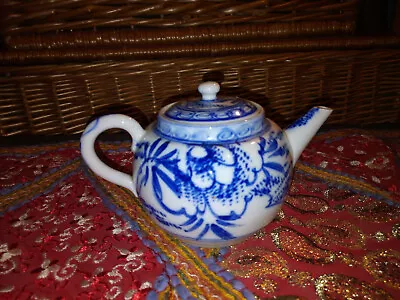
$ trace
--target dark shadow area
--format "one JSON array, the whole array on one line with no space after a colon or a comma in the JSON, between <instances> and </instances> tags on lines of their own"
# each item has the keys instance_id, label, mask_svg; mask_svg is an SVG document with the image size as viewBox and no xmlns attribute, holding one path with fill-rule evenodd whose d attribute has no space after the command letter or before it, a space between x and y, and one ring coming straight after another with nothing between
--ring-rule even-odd
<instances>
[{"instance_id":1,"label":"dark shadow area","mask_svg":"<svg viewBox=\"0 0 400 300\"><path fill-rule=\"evenodd\" d=\"M399 31L396 27L398 24L398 0L361 0L359 3L359 8L357 22L357 26L356 31L357 35L366 35L370 36L389 35Z\"/></svg>"},{"instance_id":2,"label":"dark shadow area","mask_svg":"<svg viewBox=\"0 0 400 300\"><path fill-rule=\"evenodd\" d=\"M133 106L134 105L120 104L112 104L108 106L106 106L94 114L89 118L88 124L95 119L105 115L116 114L123 114L129 116L133 118L143 127L145 127L149 125L151 121L149 117L137 107Z\"/></svg>"}]
</instances>

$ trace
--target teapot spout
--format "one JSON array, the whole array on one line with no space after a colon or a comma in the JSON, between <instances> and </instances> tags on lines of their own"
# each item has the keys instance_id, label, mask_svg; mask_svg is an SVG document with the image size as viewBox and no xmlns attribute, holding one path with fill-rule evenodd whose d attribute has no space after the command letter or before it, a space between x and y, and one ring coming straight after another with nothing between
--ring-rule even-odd
<instances>
[{"instance_id":1,"label":"teapot spout","mask_svg":"<svg viewBox=\"0 0 400 300\"><path fill-rule=\"evenodd\" d=\"M332 112L332 109L325 107L319 106L311 109L302 117L297 120L286 129L284 131L289 141L291 148L291 152L293 159L293 164L295 164L302 152Z\"/></svg>"}]
</instances>

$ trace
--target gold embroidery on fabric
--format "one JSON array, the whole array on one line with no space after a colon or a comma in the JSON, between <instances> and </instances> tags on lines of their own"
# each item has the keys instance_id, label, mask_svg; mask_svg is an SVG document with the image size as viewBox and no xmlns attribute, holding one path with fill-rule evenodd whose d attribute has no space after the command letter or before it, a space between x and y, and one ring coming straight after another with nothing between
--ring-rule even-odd
<instances>
[{"instance_id":1,"label":"gold embroidery on fabric","mask_svg":"<svg viewBox=\"0 0 400 300\"><path fill-rule=\"evenodd\" d=\"M291 285L303 287L309 286L313 284L313 277L311 273L304 271L300 271L294 270L294 272L290 274L289 278L289 282Z\"/></svg>"},{"instance_id":2,"label":"gold embroidery on fabric","mask_svg":"<svg viewBox=\"0 0 400 300\"><path fill-rule=\"evenodd\" d=\"M355 194L354 192L347 189L338 188L333 186L329 186L331 187L327 187L323 192L325 199L332 201L341 201L349 198Z\"/></svg>"},{"instance_id":3,"label":"gold embroidery on fabric","mask_svg":"<svg viewBox=\"0 0 400 300\"><path fill-rule=\"evenodd\" d=\"M353 277L347 276L340 274L326 274L319 277L315 280L315 286L317 294L322 300L335 299L366 299L370 300L381 299L394 299L383 290L376 287L366 282L357 279Z\"/></svg>"},{"instance_id":4,"label":"gold embroidery on fabric","mask_svg":"<svg viewBox=\"0 0 400 300\"><path fill-rule=\"evenodd\" d=\"M266 234L264 229L261 229L259 230L253 234L253 236L255 239L259 239L263 240L266 236Z\"/></svg>"},{"instance_id":5,"label":"gold embroidery on fabric","mask_svg":"<svg viewBox=\"0 0 400 300\"><path fill-rule=\"evenodd\" d=\"M335 212L339 212L343 211L346 207L346 206L342 204L337 204L339 205L335 205L333 208L334 213Z\"/></svg>"},{"instance_id":6,"label":"gold embroidery on fabric","mask_svg":"<svg viewBox=\"0 0 400 300\"><path fill-rule=\"evenodd\" d=\"M313 238L320 243L328 247L331 243L338 245L354 249L362 248L365 244L365 236L362 231L353 224L347 221L343 221L336 219L324 219L320 218L318 219L314 219L307 222L307 226L317 230L319 234L314 234ZM321 234L323 236L318 236Z\"/></svg>"},{"instance_id":7,"label":"gold embroidery on fabric","mask_svg":"<svg viewBox=\"0 0 400 300\"><path fill-rule=\"evenodd\" d=\"M313 196L301 195L289 195L285 197L285 205L287 205L296 210L301 212L302 213L312 213L317 214L322 213L327 211L329 207L327 201L318 197Z\"/></svg>"},{"instance_id":8,"label":"gold embroidery on fabric","mask_svg":"<svg viewBox=\"0 0 400 300\"><path fill-rule=\"evenodd\" d=\"M382 201L376 201L375 199L363 197L359 199L362 205L358 204L350 205L347 207L349 212L353 215L361 219L373 222L380 223L385 222L383 223L389 222L400 219L400 209L397 207L388 204Z\"/></svg>"},{"instance_id":9,"label":"gold embroidery on fabric","mask_svg":"<svg viewBox=\"0 0 400 300\"><path fill-rule=\"evenodd\" d=\"M315 286L317 294L322 300L333 299L366 299L370 300L381 299L394 299L383 290L376 287L366 282L356 279L356 278L339 274L326 274L319 277L315 280Z\"/></svg>"},{"instance_id":10,"label":"gold embroidery on fabric","mask_svg":"<svg viewBox=\"0 0 400 300\"><path fill-rule=\"evenodd\" d=\"M280 210L276 216L275 215L274 221L280 221L284 219L285 219L285 214L283 210Z\"/></svg>"},{"instance_id":11,"label":"gold embroidery on fabric","mask_svg":"<svg viewBox=\"0 0 400 300\"><path fill-rule=\"evenodd\" d=\"M303 234L291 228L282 226L275 229L271 232L271 236L273 241L277 247L283 251L288 255L293 258L299 261L304 261L312 263L325 264L331 263L335 260L336 256L333 252L324 249L320 247L313 241L309 238Z\"/></svg>"},{"instance_id":12,"label":"gold embroidery on fabric","mask_svg":"<svg viewBox=\"0 0 400 300\"><path fill-rule=\"evenodd\" d=\"M274 275L285 279L289 273L287 263L279 254L268 249L256 247L258 248L253 248L233 251L226 259L222 261L221 266L225 268L236 276L248 278L253 276L258 277L268 275Z\"/></svg>"},{"instance_id":13,"label":"gold embroidery on fabric","mask_svg":"<svg viewBox=\"0 0 400 300\"><path fill-rule=\"evenodd\" d=\"M398 224L393 225L392 230L392 234L395 238L400 239L400 223L396 223Z\"/></svg>"},{"instance_id":14,"label":"gold embroidery on fabric","mask_svg":"<svg viewBox=\"0 0 400 300\"><path fill-rule=\"evenodd\" d=\"M218 258L220 255L220 249L218 248L202 248L203 252L204 252L206 257L208 258L212 257L213 258L218 259Z\"/></svg>"},{"instance_id":15,"label":"gold embroidery on fabric","mask_svg":"<svg viewBox=\"0 0 400 300\"><path fill-rule=\"evenodd\" d=\"M385 234L386 233L384 233L380 231L376 232L374 235L373 233L373 237L379 242L382 242L386 240L387 240L387 238Z\"/></svg>"},{"instance_id":16,"label":"gold embroidery on fabric","mask_svg":"<svg viewBox=\"0 0 400 300\"><path fill-rule=\"evenodd\" d=\"M400 281L399 277L400 271L400 252L393 250L382 250L380 251L372 252L368 254L363 257L363 264L366 270L377 280L384 283L389 286L400 290Z\"/></svg>"},{"instance_id":17,"label":"gold embroidery on fabric","mask_svg":"<svg viewBox=\"0 0 400 300\"><path fill-rule=\"evenodd\" d=\"M289 217L289 220L290 224L297 226L304 226L304 223L302 221L295 217Z\"/></svg>"},{"instance_id":18,"label":"gold embroidery on fabric","mask_svg":"<svg viewBox=\"0 0 400 300\"><path fill-rule=\"evenodd\" d=\"M360 265L360 263L354 259L354 258L353 254L349 253L344 253L340 251L336 253L337 256L342 262L351 267L355 267Z\"/></svg>"},{"instance_id":19,"label":"gold embroidery on fabric","mask_svg":"<svg viewBox=\"0 0 400 300\"><path fill-rule=\"evenodd\" d=\"M277 288L277 284L276 281L272 280L272 279L264 277L259 277L254 281L254 285L258 290L262 290L264 293L269 294L275 292Z\"/></svg>"}]
</instances>

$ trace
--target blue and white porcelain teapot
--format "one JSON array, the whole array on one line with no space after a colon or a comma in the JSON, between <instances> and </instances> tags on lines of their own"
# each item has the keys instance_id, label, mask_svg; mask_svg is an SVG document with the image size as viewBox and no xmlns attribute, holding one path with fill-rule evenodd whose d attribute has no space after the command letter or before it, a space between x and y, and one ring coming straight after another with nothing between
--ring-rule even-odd
<instances>
[{"instance_id":1,"label":"blue and white porcelain teapot","mask_svg":"<svg viewBox=\"0 0 400 300\"><path fill-rule=\"evenodd\" d=\"M222 99L217 96L220 86L215 82L203 82L198 89L202 97L196 101L183 101L170 104L161 110L156 121L144 129L133 119L127 116L117 114L100 117L89 124L81 136L81 149L84 160L95 173L109 181L125 187L142 200L148 212L163 229L190 244L206 247L219 247L238 243L272 221L280 209L289 185L294 164L305 147L331 113L331 109L323 107L315 107L284 131L272 121L265 117L263 108L258 104L235 97ZM132 150L135 156L132 176L113 169L100 160L94 151L94 142L98 135L104 131L113 128L125 129L131 136L133 141Z\"/></svg>"}]
</instances>

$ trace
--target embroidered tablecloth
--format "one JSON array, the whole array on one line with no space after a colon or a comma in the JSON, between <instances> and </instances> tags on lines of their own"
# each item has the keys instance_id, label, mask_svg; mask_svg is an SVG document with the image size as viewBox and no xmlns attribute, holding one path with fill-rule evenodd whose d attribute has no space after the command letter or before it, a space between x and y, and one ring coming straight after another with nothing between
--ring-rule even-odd
<instances>
[{"instance_id":1,"label":"embroidered tablecloth","mask_svg":"<svg viewBox=\"0 0 400 300\"><path fill-rule=\"evenodd\" d=\"M400 132L348 130L323 132L313 139L297 163L291 188L281 211L274 221L241 244L219 249L206 249L187 246L158 228L146 214L143 205L126 190L97 177L86 167L81 158L77 141L37 146L0 148L0 299L195 299L400 299ZM132 159L128 142L101 142L100 146L106 158L130 173Z\"/></svg>"}]
</instances>

